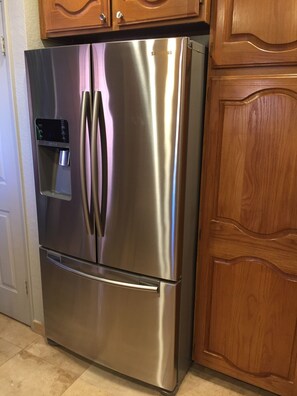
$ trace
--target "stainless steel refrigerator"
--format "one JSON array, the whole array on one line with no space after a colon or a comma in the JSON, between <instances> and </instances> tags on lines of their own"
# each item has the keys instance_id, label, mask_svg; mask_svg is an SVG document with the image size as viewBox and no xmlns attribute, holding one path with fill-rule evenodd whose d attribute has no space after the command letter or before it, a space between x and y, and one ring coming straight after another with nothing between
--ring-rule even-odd
<instances>
[{"instance_id":1,"label":"stainless steel refrigerator","mask_svg":"<svg viewBox=\"0 0 297 396\"><path fill-rule=\"evenodd\" d=\"M81 355L116 371L170 392L176 390L191 363L192 323L195 264L196 260L204 74L204 47L188 38L168 38L57 47L25 52L31 120L39 233L42 282L46 337Z\"/></svg>"}]
</instances>

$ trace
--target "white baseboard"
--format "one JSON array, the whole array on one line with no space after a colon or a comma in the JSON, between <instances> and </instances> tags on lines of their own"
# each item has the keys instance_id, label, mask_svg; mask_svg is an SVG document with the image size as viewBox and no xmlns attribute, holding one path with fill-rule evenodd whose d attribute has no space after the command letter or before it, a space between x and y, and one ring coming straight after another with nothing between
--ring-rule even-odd
<instances>
[{"instance_id":1,"label":"white baseboard","mask_svg":"<svg viewBox=\"0 0 297 396\"><path fill-rule=\"evenodd\" d=\"M45 331L44 324L36 320L33 320L32 325L31 327L34 332L42 336L45 336Z\"/></svg>"}]
</instances>

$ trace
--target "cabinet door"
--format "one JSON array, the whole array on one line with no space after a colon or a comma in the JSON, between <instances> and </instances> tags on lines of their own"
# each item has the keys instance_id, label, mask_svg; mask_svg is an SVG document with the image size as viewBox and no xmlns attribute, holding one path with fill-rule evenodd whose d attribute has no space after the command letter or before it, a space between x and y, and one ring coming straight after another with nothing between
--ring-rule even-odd
<instances>
[{"instance_id":1,"label":"cabinet door","mask_svg":"<svg viewBox=\"0 0 297 396\"><path fill-rule=\"evenodd\" d=\"M297 315L297 154L297 77L257 79L250 77L216 79L212 84L208 128L205 139L201 213L201 236L198 266L194 352L196 362L283 395L296 395Z\"/></svg>"},{"instance_id":2,"label":"cabinet door","mask_svg":"<svg viewBox=\"0 0 297 396\"><path fill-rule=\"evenodd\" d=\"M43 38L50 37L74 34L79 34L95 32L110 26L110 0L104 0L39 0L40 15L41 23L41 34Z\"/></svg>"},{"instance_id":3,"label":"cabinet door","mask_svg":"<svg viewBox=\"0 0 297 396\"><path fill-rule=\"evenodd\" d=\"M215 0L214 30L213 57L214 65L220 66L262 64L266 64L289 63L296 62L297 56L297 4L296 0L287 0L284 2L277 0Z\"/></svg>"},{"instance_id":4,"label":"cabinet door","mask_svg":"<svg viewBox=\"0 0 297 396\"><path fill-rule=\"evenodd\" d=\"M116 25L122 25L139 23L173 19L195 17L199 16L199 12L200 2L196 0L186 0L182 1L178 0L113 0L113 16Z\"/></svg>"}]
</instances>

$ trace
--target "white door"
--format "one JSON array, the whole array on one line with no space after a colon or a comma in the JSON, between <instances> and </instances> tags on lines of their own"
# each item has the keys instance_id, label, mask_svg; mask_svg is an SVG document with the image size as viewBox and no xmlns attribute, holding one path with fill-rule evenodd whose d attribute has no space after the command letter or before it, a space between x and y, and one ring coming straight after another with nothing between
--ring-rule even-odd
<instances>
[{"instance_id":1,"label":"white door","mask_svg":"<svg viewBox=\"0 0 297 396\"><path fill-rule=\"evenodd\" d=\"M21 191L20 184L20 177L17 144L12 106L12 100L10 80L7 56L1 42L0 61L0 312L30 325L30 306L28 293L27 272L27 261ZM0 39L5 36L4 30L2 1L0 0Z\"/></svg>"}]
</instances>

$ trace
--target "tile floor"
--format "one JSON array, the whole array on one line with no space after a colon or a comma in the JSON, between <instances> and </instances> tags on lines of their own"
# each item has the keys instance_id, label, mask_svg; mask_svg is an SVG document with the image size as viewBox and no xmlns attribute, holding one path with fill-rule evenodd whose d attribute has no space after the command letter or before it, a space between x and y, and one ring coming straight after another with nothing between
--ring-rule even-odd
<instances>
[{"instance_id":1,"label":"tile floor","mask_svg":"<svg viewBox=\"0 0 297 396\"><path fill-rule=\"evenodd\" d=\"M78 358L58 347L49 346L41 336L35 333L28 327L0 314L0 396L16 395L25 396L116 396L159 395L158 391L118 376ZM273 396L267 392L206 369L194 365L185 378L178 392L177 396L231 396L242 395L253 396L258 395Z\"/></svg>"}]
</instances>

